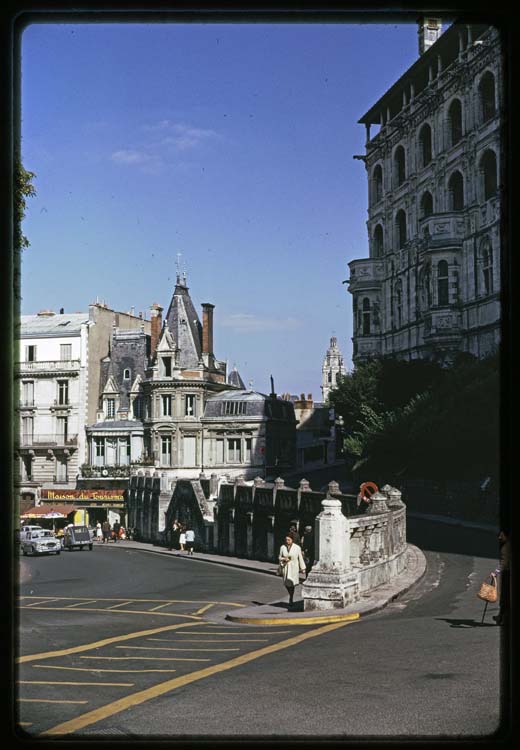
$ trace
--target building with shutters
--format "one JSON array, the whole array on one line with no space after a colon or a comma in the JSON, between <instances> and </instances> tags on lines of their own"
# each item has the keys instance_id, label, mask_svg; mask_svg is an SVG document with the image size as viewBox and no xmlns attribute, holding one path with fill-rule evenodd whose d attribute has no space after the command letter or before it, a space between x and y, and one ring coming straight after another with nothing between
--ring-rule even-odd
<instances>
[{"instance_id":1,"label":"building with shutters","mask_svg":"<svg viewBox=\"0 0 520 750\"><path fill-rule=\"evenodd\" d=\"M503 69L499 32L491 26L472 24L454 24L442 34L440 19L423 19L419 28L419 58L359 120L366 127L366 153L353 157L364 161L368 179L368 258L350 261L348 290L353 296L353 359L355 363L374 357L392 355L407 359L434 358L448 364L456 352L467 352L482 359L496 350L500 340L501 192L502 177Z\"/></svg>"},{"instance_id":2,"label":"building with shutters","mask_svg":"<svg viewBox=\"0 0 520 750\"><path fill-rule=\"evenodd\" d=\"M19 354L15 369L15 376L18 393L17 415L19 420L15 454L18 470L15 474L15 492L23 509L39 503L42 497L76 489L80 468L87 458L86 426L95 419L97 409L101 359L107 355L113 326L117 324L122 329L146 329L151 323L129 313L117 312L102 304L91 304L87 313L56 313L47 309L35 315L21 315L17 333L19 344Z\"/></svg>"}]
</instances>

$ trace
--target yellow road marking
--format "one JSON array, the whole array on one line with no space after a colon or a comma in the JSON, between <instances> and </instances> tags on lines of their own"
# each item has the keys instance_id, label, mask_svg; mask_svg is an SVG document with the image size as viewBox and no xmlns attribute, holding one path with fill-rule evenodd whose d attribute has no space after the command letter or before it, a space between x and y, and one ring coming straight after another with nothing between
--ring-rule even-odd
<instances>
[{"instance_id":1,"label":"yellow road marking","mask_svg":"<svg viewBox=\"0 0 520 750\"><path fill-rule=\"evenodd\" d=\"M210 603L202 607L196 611L191 614L195 615L200 615L215 605L212 603Z\"/></svg>"},{"instance_id":2,"label":"yellow road marking","mask_svg":"<svg viewBox=\"0 0 520 750\"><path fill-rule=\"evenodd\" d=\"M134 600L128 600L119 603L107 608L108 610L112 610L117 608L120 607L134 603Z\"/></svg>"},{"instance_id":3,"label":"yellow road marking","mask_svg":"<svg viewBox=\"0 0 520 750\"><path fill-rule=\"evenodd\" d=\"M173 601L168 601L167 603L161 604L156 607L150 609L149 611L152 612L165 607L174 603Z\"/></svg>"},{"instance_id":4,"label":"yellow road marking","mask_svg":"<svg viewBox=\"0 0 520 750\"><path fill-rule=\"evenodd\" d=\"M145 602L176 603L199 604L204 604L209 603L208 600L168 600L156 599L140 598L138 599L131 599L132 602ZM77 601L81 600L85 601L91 597L48 597L32 595L23 595L18 598L21 599L54 600L73 601ZM243 607L247 605L246 604L223 601L212 601L211 604L219 604L237 607ZM129 601L128 598L118 598L114 597L108 598L102 598L98 597L95 601L111 601L115 602L120 601Z\"/></svg>"},{"instance_id":5,"label":"yellow road marking","mask_svg":"<svg viewBox=\"0 0 520 750\"><path fill-rule=\"evenodd\" d=\"M164 672L168 673L178 671L175 669L99 669L95 667L89 668L66 667L62 666L40 665L32 665L33 668L52 669L72 671L103 673L136 673L159 672Z\"/></svg>"},{"instance_id":6,"label":"yellow road marking","mask_svg":"<svg viewBox=\"0 0 520 750\"><path fill-rule=\"evenodd\" d=\"M22 727L27 726L31 726L33 725L32 722L18 722L18 726Z\"/></svg>"},{"instance_id":7,"label":"yellow road marking","mask_svg":"<svg viewBox=\"0 0 520 750\"><path fill-rule=\"evenodd\" d=\"M134 686L134 683L125 683L93 682L53 681L22 680L17 680L17 684L51 685L85 686L120 686L129 687Z\"/></svg>"},{"instance_id":8,"label":"yellow road marking","mask_svg":"<svg viewBox=\"0 0 520 750\"><path fill-rule=\"evenodd\" d=\"M108 613L136 614L143 614L148 615L152 614L150 610L116 610L109 608L87 608L83 609L79 607L74 611L99 612ZM195 619L200 621L201 617L196 617L192 615L179 614L175 613L155 612L153 614L158 616L173 617L182 617L188 619ZM31 607L36 610L41 610L57 612L62 611L70 611L71 607L56 607L52 608L39 606L35 606ZM31 605L22 605L20 609L28 608Z\"/></svg>"},{"instance_id":9,"label":"yellow road marking","mask_svg":"<svg viewBox=\"0 0 520 750\"><path fill-rule=\"evenodd\" d=\"M49 603L53 601L59 601L59 597L57 598L50 598L38 597L38 601L33 603L34 604L27 605L27 608L36 606L39 603L43 603L45 600L45 603Z\"/></svg>"},{"instance_id":10,"label":"yellow road marking","mask_svg":"<svg viewBox=\"0 0 520 750\"><path fill-rule=\"evenodd\" d=\"M239 635L243 636L256 635L274 635L285 634L293 632L292 630L273 631L264 629L263 631L252 631L248 630L242 631L236 631L230 628L229 630L225 631L190 631L189 635L225 635L232 636ZM147 639L150 640L162 640L160 639Z\"/></svg>"},{"instance_id":11,"label":"yellow road marking","mask_svg":"<svg viewBox=\"0 0 520 750\"><path fill-rule=\"evenodd\" d=\"M319 636L350 624L351 620L327 625L320 628L297 635L285 640L236 657L226 662L210 666L196 671L167 681L124 697L65 722L43 732L40 736L66 735L77 731L130 708L191 683L247 663L263 656L295 645L307 639Z\"/></svg>"},{"instance_id":12,"label":"yellow road marking","mask_svg":"<svg viewBox=\"0 0 520 750\"><path fill-rule=\"evenodd\" d=\"M56 700L46 699L24 698L17 698L17 702L35 702L40 703L63 704L86 704L89 702L86 700Z\"/></svg>"},{"instance_id":13,"label":"yellow road marking","mask_svg":"<svg viewBox=\"0 0 520 750\"><path fill-rule=\"evenodd\" d=\"M268 639L193 639L182 639L182 642L209 643L219 643L228 642L232 643L241 642L268 642Z\"/></svg>"},{"instance_id":14,"label":"yellow road marking","mask_svg":"<svg viewBox=\"0 0 520 750\"><path fill-rule=\"evenodd\" d=\"M18 657L15 663L24 663L57 656L64 656L90 650L115 643L165 632L187 627L191 627L199 623L180 623L173 625L169 625L151 629L115 636L98 641L55 651L46 652Z\"/></svg>"},{"instance_id":15,"label":"yellow road marking","mask_svg":"<svg viewBox=\"0 0 520 750\"><path fill-rule=\"evenodd\" d=\"M208 652L235 651L239 651L239 648L226 648L222 649L206 648L198 649L200 648L192 648L160 647L118 646L115 648L128 649L153 650L185 651L192 652L192 651L199 652ZM152 638L147 640L153 640Z\"/></svg>"},{"instance_id":16,"label":"yellow road marking","mask_svg":"<svg viewBox=\"0 0 520 750\"><path fill-rule=\"evenodd\" d=\"M105 656L81 656L80 659L103 659L104 661L113 660L143 660L166 661L212 661L207 658L194 658L172 657L160 657L152 656L148 657L136 656L121 657Z\"/></svg>"},{"instance_id":17,"label":"yellow road marking","mask_svg":"<svg viewBox=\"0 0 520 750\"><path fill-rule=\"evenodd\" d=\"M84 605L92 604L97 602L97 600L92 600L88 601L84 601L78 602L74 604L68 605L67 606L68 609L75 608ZM26 605L29 607L35 605Z\"/></svg>"}]
</instances>

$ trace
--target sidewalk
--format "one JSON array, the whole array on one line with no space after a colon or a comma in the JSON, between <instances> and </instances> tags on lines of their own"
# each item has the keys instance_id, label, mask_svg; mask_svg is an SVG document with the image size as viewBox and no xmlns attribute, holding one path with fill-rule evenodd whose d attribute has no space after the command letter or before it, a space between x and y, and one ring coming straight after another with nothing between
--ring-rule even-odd
<instances>
[{"instance_id":1,"label":"sidewalk","mask_svg":"<svg viewBox=\"0 0 520 750\"><path fill-rule=\"evenodd\" d=\"M320 611L303 611L303 601L295 602L295 610L288 612L287 603L278 601L267 604L242 608L226 614L225 619L232 622L244 624L269 625L287 624L296 625L312 625L353 620L384 608L387 604L405 592L426 573L426 559L421 550L409 543L407 551L407 565L405 570L400 576L389 583L380 586L366 594L361 595L360 600L345 608ZM181 558L199 562L222 565L276 576L277 566L274 562L265 562L234 557L198 552L191 556L179 551L170 551L166 548L148 543L124 540L119 542L110 544L109 548L137 549L149 553Z\"/></svg>"}]
</instances>

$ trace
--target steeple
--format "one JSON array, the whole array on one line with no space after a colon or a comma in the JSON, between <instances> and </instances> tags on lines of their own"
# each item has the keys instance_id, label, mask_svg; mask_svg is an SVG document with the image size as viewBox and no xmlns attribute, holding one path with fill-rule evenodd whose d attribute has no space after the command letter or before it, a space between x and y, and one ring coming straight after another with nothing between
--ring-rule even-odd
<instances>
[{"instance_id":1,"label":"steeple","mask_svg":"<svg viewBox=\"0 0 520 750\"><path fill-rule=\"evenodd\" d=\"M330 345L324 358L322 369L322 383L321 387L322 393L322 398L324 402L328 401L330 391L338 385L338 377L346 375L346 369L343 362L343 357L337 345L337 340L334 335L330 340Z\"/></svg>"},{"instance_id":2,"label":"steeple","mask_svg":"<svg viewBox=\"0 0 520 750\"><path fill-rule=\"evenodd\" d=\"M186 272L178 270L175 289L165 319L165 323L168 328L179 351L178 364L181 369L197 368L202 357L202 327L196 310L189 294Z\"/></svg>"}]
</instances>

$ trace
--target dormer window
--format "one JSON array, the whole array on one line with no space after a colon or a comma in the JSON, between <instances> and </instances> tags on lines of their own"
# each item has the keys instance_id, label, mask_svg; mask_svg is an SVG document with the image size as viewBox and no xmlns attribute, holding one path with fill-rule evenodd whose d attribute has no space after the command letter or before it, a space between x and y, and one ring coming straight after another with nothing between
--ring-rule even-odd
<instances>
[{"instance_id":1,"label":"dormer window","mask_svg":"<svg viewBox=\"0 0 520 750\"><path fill-rule=\"evenodd\" d=\"M160 373L162 377L171 377L172 372L171 367L171 356L162 356L161 359L161 373Z\"/></svg>"},{"instance_id":2,"label":"dormer window","mask_svg":"<svg viewBox=\"0 0 520 750\"><path fill-rule=\"evenodd\" d=\"M130 368L129 370L128 368L124 370L123 377L124 380L130 380L131 374Z\"/></svg>"},{"instance_id":3,"label":"dormer window","mask_svg":"<svg viewBox=\"0 0 520 750\"><path fill-rule=\"evenodd\" d=\"M107 418L114 418L115 416L115 398L107 398L106 401L106 412Z\"/></svg>"}]
</instances>

